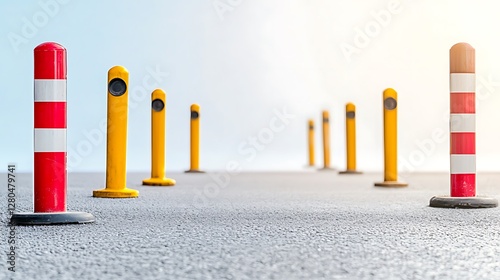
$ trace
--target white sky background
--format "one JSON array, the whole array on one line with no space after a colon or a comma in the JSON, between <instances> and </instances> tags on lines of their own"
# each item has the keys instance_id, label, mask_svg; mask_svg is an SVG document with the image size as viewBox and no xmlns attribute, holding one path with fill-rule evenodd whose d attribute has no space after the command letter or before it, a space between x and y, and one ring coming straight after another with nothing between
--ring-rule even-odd
<instances>
[{"instance_id":1,"label":"white sky background","mask_svg":"<svg viewBox=\"0 0 500 280\"><path fill-rule=\"evenodd\" d=\"M477 166L480 171L500 171L499 123L500 117L500 36L496 31L500 23L497 1L453 1L399 0L399 13L392 15L386 26L376 23L373 14L388 10L389 0L365 1L252 0L190 1L72 1L58 6L55 12L31 34L22 33L27 21L33 23L33 16L46 13L38 1L0 1L1 90L0 95L0 164L5 167L8 162L16 162L20 171L33 170L33 48L44 41L55 41L66 47L68 52L68 165L71 171L105 171L105 135L92 143L87 138L88 131L99 130L99 123L106 118L106 81L108 69L115 65L124 65L130 71L129 102L136 105L129 108L127 167L129 171L150 171L150 94L154 88L146 86L147 96L138 94L145 78L156 69L169 75L157 76L158 86L167 91L167 171L180 171L189 168L189 106L195 102L201 104L201 169L222 171L229 160L236 160L244 170L300 170L307 162L307 118L314 118L318 129L322 109L331 110L331 156L334 167L345 168L344 107L348 101L357 105L358 169L365 171L383 170L382 91L391 86L399 92L399 158L413 165L399 168L403 171L447 171L449 167L448 121L449 101L449 47L458 42L467 42L476 48L477 97ZM241 145L267 128L276 111L284 108L296 117L253 157L238 150ZM355 47L356 28L363 30L375 22L381 30L349 57L342 52L342 43ZM316 130L317 165L321 164L321 132ZM233 4L232 10L217 14L214 3ZM444 139L430 143L433 133L444 132ZM13 33L24 38L19 45L12 44ZM427 142L427 153L420 142ZM50 0L41 0L40 3L54 3Z\"/></svg>"}]
</instances>

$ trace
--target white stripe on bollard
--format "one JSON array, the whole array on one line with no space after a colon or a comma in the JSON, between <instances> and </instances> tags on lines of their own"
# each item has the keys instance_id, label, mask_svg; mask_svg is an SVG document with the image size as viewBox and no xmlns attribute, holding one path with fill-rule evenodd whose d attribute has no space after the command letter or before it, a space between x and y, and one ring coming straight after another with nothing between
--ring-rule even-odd
<instances>
[{"instance_id":1,"label":"white stripe on bollard","mask_svg":"<svg viewBox=\"0 0 500 280\"><path fill-rule=\"evenodd\" d=\"M66 102L66 80L42 79L34 79L34 102Z\"/></svg>"},{"instance_id":2,"label":"white stripe on bollard","mask_svg":"<svg viewBox=\"0 0 500 280\"><path fill-rule=\"evenodd\" d=\"M475 79L475 74L473 73L450 73L450 93L455 93L466 92L468 93L475 92L476 88L474 87L476 86Z\"/></svg>"},{"instance_id":3,"label":"white stripe on bollard","mask_svg":"<svg viewBox=\"0 0 500 280\"><path fill-rule=\"evenodd\" d=\"M66 129L34 129L34 152L66 152Z\"/></svg>"},{"instance_id":4,"label":"white stripe on bollard","mask_svg":"<svg viewBox=\"0 0 500 280\"><path fill-rule=\"evenodd\" d=\"M450 132L474 132L476 131L475 126L475 114L450 114Z\"/></svg>"},{"instance_id":5,"label":"white stripe on bollard","mask_svg":"<svg viewBox=\"0 0 500 280\"><path fill-rule=\"evenodd\" d=\"M476 171L476 157L475 155L467 154L454 154L450 156L450 173L453 174L474 174Z\"/></svg>"}]
</instances>

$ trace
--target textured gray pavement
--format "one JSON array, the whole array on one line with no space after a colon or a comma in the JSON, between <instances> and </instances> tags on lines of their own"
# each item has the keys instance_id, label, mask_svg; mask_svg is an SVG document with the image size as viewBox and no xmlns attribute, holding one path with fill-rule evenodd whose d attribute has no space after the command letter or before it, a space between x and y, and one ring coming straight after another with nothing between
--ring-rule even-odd
<instances>
[{"instance_id":1,"label":"textured gray pavement","mask_svg":"<svg viewBox=\"0 0 500 280\"><path fill-rule=\"evenodd\" d=\"M500 279L500 208L467 210L461 209L435 209L427 206L430 198L435 195L448 193L448 174L410 174L403 179L410 183L408 188L388 189L373 187L373 183L381 179L381 174L341 175L330 172L296 172L292 173L241 173L230 176L228 186L215 187L214 180L209 174L167 174L178 181L176 187L147 187L138 185L149 174L128 174L128 185L141 191L138 199L107 199L90 197L93 190L104 186L104 174L69 174L68 210L91 212L97 219L96 224L56 226L17 226L17 261L15 274L7 270L5 253L1 256L0 279L81 279ZM17 193L17 211L32 211L31 174L18 174ZM478 174L478 194L497 196L500 192L500 174ZM6 186L1 191L2 222L6 225ZM7 252L6 236L2 248L3 252ZM3 235L7 236L7 227L3 227ZM5 183L5 173L0 178Z\"/></svg>"}]
</instances>

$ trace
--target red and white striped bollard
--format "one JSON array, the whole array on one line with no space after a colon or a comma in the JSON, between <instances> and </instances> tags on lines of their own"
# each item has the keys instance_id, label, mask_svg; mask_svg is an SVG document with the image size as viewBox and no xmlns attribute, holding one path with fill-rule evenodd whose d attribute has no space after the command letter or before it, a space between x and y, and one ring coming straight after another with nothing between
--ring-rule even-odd
<instances>
[{"instance_id":1,"label":"red and white striped bollard","mask_svg":"<svg viewBox=\"0 0 500 280\"><path fill-rule=\"evenodd\" d=\"M28 225L51 224L82 223L95 222L94 216L88 213L80 212L66 212L66 191L67 185L66 158L66 131L67 127L66 116L66 49L57 43L48 42L39 45L34 50L34 175L34 213L15 213L10 220L12 224Z\"/></svg>"},{"instance_id":2,"label":"red and white striped bollard","mask_svg":"<svg viewBox=\"0 0 500 280\"><path fill-rule=\"evenodd\" d=\"M475 51L473 47L466 43L457 43L450 50L450 191L451 195L448 197L434 197L430 199L430 207L457 208L488 208L495 207L499 204L496 199L487 197L476 197L476 147L475 136L476 132L475 119Z\"/></svg>"}]
</instances>

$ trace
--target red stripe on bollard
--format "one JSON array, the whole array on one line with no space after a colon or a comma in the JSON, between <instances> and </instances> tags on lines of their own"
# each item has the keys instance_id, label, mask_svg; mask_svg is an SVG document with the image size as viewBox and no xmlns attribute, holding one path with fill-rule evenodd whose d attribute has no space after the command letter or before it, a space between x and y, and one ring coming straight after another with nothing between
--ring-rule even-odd
<instances>
[{"instance_id":1,"label":"red stripe on bollard","mask_svg":"<svg viewBox=\"0 0 500 280\"><path fill-rule=\"evenodd\" d=\"M66 102L34 102L34 128L67 128L66 111Z\"/></svg>"},{"instance_id":2,"label":"red stripe on bollard","mask_svg":"<svg viewBox=\"0 0 500 280\"><path fill-rule=\"evenodd\" d=\"M475 186L476 178L476 174L450 174L451 190L451 197L474 197L476 194Z\"/></svg>"},{"instance_id":3,"label":"red stripe on bollard","mask_svg":"<svg viewBox=\"0 0 500 280\"><path fill-rule=\"evenodd\" d=\"M451 154L475 154L476 152L475 137L475 133L472 133L468 132L466 133L451 133L450 138L451 136L450 144Z\"/></svg>"},{"instance_id":4,"label":"red stripe on bollard","mask_svg":"<svg viewBox=\"0 0 500 280\"><path fill-rule=\"evenodd\" d=\"M469 113L474 114L475 112L475 93L451 93L450 96L450 113Z\"/></svg>"},{"instance_id":5,"label":"red stripe on bollard","mask_svg":"<svg viewBox=\"0 0 500 280\"><path fill-rule=\"evenodd\" d=\"M34 171L34 212L61 212L66 211L66 168L65 164L66 160L66 152L36 152L34 156L34 164L36 167Z\"/></svg>"}]
</instances>

